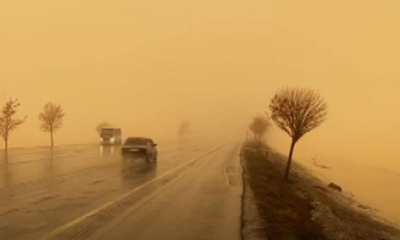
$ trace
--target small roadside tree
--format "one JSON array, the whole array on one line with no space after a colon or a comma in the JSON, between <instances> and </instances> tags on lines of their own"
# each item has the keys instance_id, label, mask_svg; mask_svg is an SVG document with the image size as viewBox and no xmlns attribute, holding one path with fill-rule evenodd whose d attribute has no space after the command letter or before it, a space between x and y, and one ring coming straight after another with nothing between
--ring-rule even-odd
<instances>
[{"instance_id":1,"label":"small roadside tree","mask_svg":"<svg viewBox=\"0 0 400 240\"><path fill-rule=\"evenodd\" d=\"M287 133L292 138L284 179L288 181L289 174L292 158L294 148L297 141L307 133L321 125L326 120L328 113L328 106L324 99L320 95L317 91L310 89L292 88L288 87L277 91L270 103L269 108L271 112L271 117L278 127Z\"/></svg>"},{"instance_id":2,"label":"small roadside tree","mask_svg":"<svg viewBox=\"0 0 400 240\"><path fill-rule=\"evenodd\" d=\"M185 121L181 123L178 129L178 137L183 138L190 135L192 133L191 128L191 123L189 121Z\"/></svg>"},{"instance_id":3,"label":"small roadside tree","mask_svg":"<svg viewBox=\"0 0 400 240\"><path fill-rule=\"evenodd\" d=\"M51 143L51 147L55 146L54 145L54 141L53 134L63 126L63 119L65 115L65 113L61 106L62 105L51 103L53 102L48 102L44 107L42 112L39 115L39 120L41 121L40 128L43 132L48 132L50 133Z\"/></svg>"},{"instance_id":4,"label":"small roadside tree","mask_svg":"<svg viewBox=\"0 0 400 240\"><path fill-rule=\"evenodd\" d=\"M258 141L260 144L262 136L264 135L270 126L270 122L265 118L260 116L256 116L258 117L253 118L253 120L249 127L250 131L252 131L254 135L254 139Z\"/></svg>"},{"instance_id":5,"label":"small roadside tree","mask_svg":"<svg viewBox=\"0 0 400 240\"><path fill-rule=\"evenodd\" d=\"M96 132L98 132L100 134L102 130L102 128L107 126L111 126L111 124L109 122L105 121L100 123L96 126Z\"/></svg>"},{"instance_id":6,"label":"small roadside tree","mask_svg":"<svg viewBox=\"0 0 400 240\"><path fill-rule=\"evenodd\" d=\"M10 98L6 103L1 112L0 121L0 134L3 139L4 139L5 145L5 151L7 154L8 148L8 142L10 135L10 133L14 130L19 126L25 122L26 118L27 117L21 118L23 119L15 118L15 115L20 104L18 100L19 99L12 99Z\"/></svg>"}]
</instances>

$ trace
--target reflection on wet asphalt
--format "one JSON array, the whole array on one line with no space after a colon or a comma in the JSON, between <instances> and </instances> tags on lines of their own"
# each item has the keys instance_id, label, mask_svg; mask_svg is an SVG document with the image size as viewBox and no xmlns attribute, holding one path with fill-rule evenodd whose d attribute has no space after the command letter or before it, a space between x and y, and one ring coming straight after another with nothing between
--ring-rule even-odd
<instances>
[{"instance_id":1,"label":"reflection on wet asphalt","mask_svg":"<svg viewBox=\"0 0 400 240\"><path fill-rule=\"evenodd\" d=\"M210 144L206 145L194 144L173 144L160 144L159 151L159 158L157 162L151 162L138 158L121 157L120 147L100 147L95 145L58 147L52 151L48 148L28 149L20 149L11 151L8 159L0 158L0 239L37 239L60 226L78 217L134 188L205 151L210 148Z\"/></svg>"}]
</instances>

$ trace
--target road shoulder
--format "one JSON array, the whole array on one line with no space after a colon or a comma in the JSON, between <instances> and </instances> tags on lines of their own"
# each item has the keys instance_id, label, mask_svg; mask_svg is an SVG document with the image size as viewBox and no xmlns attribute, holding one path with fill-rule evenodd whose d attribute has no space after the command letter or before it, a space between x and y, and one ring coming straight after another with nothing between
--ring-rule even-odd
<instances>
[{"instance_id":1,"label":"road shoulder","mask_svg":"<svg viewBox=\"0 0 400 240\"><path fill-rule=\"evenodd\" d=\"M242 240L263 240L265 239L263 231L263 227L265 224L259 212L253 190L250 185L250 175L249 177L247 162L244 155L243 148L240 155L241 165L243 170L242 175L243 183L242 206Z\"/></svg>"},{"instance_id":2,"label":"road shoulder","mask_svg":"<svg viewBox=\"0 0 400 240\"><path fill-rule=\"evenodd\" d=\"M281 154L269 154L268 158L263 152L249 146L243 153L245 190L249 188L253 191L245 191L244 206L254 204L259 214L255 215L251 208L245 206L243 216L250 216L253 212L253 217L258 219L257 223L261 227L254 227L244 234L244 240L264 239L319 240L327 239L338 240L364 239L379 240L383 239L388 240L400 239L400 231L390 226L375 220L366 214L351 207L343 195L335 190L329 189L326 184L317 179L296 164L292 167L289 183L283 181L283 173L286 161ZM246 220L243 228L246 230Z\"/></svg>"}]
</instances>

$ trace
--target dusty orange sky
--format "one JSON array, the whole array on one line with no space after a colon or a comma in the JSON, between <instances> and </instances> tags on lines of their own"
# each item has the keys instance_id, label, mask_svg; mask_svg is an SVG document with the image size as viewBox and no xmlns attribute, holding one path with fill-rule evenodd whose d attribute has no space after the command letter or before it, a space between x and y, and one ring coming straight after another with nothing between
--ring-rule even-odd
<instances>
[{"instance_id":1,"label":"dusty orange sky","mask_svg":"<svg viewBox=\"0 0 400 240\"><path fill-rule=\"evenodd\" d=\"M37 115L44 104L51 100L62 104L67 114L64 127L56 136L56 144L79 143L98 140L93 128L99 121L107 120L123 127L126 134L162 137L175 137L179 122L190 118L196 131L221 129L220 135L244 135L250 118L257 113L263 113L275 89L288 85L318 88L330 104L329 120L320 128L306 136L294 150L298 157L310 157L316 154L332 159L349 160L382 166L400 171L398 140L400 133L400 115L396 111L400 103L400 44L400 33L398 29L400 22L400 3L394 0L314 1L264 1L212 0L172 1L149 0L144 1L126 0L79 1L25 0L0 0L0 100L10 97L18 97L22 104L19 115L28 115L28 121L13 133L10 145L14 147L45 145L49 142L47 134L39 132ZM287 151L289 138L274 128L269 138L278 149Z\"/></svg>"}]
</instances>

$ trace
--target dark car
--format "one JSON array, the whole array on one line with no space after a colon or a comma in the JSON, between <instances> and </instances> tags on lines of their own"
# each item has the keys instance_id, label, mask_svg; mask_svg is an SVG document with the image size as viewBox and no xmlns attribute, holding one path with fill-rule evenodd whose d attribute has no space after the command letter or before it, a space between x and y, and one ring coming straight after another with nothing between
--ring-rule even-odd
<instances>
[{"instance_id":1,"label":"dark car","mask_svg":"<svg viewBox=\"0 0 400 240\"><path fill-rule=\"evenodd\" d=\"M127 138L121 149L121 152L123 155L128 154L136 155L144 157L148 160L152 160L156 161L158 156L158 152L156 146L157 146L151 138L139 137L130 137L128 138Z\"/></svg>"}]
</instances>

